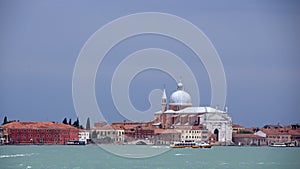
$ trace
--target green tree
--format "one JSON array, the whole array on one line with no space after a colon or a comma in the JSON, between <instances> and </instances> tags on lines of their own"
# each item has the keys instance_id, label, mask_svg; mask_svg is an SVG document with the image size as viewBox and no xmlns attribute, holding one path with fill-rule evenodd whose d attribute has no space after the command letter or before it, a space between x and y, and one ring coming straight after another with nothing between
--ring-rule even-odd
<instances>
[{"instance_id":1,"label":"green tree","mask_svg":"<svg viewBox=\"0 0 300 169\"><path fill-rule=\"evenodd\" d=\"M63 122L61 123L65 124L68 124L67 119L68 118L64 118Z\"/></svg>"},{"instance_id":2,"label":"green tree","mask_svg":"<svg viewBox=\"0 0 300 169\"><path fill-rule=\"evenodd\" d=\"M86 124L86 130L90 130L90 118L88 116Z\"/></svg>"},{"instance_id":3,"label":"green tree","mask_svg":"<svg viewBox=\"0 0 300 169\"><path fill-rule=\"evenodd\" d=\"M67 124L72 125L72 121L70 117L69 122L69 123Z\"/></svg>"},{"instance_id":4,"label":"green tree","mask_svg":"<svg viewBox=\"0 0 300 169\"><path fill-rule=\"evenodd\" d=\"M254 133L248 130L240 130L239 129L238 134L251 134Z\"/></svg>"},{"instance_id":5,"label":"green tree","mask_svg":"<svg viewBox=\"0 0 300 169\"><path fill-rule=\"evenodd\" d=\"M79 126L79 121L78 116L76 121L74 121L73 126L77 128L79 128L80 124Z\"/></svg>"},{"instance_id":6,"label":"green tree","mask_svg":"<svg viewBox=\"0 0 300 169\"><path fill-rule=\"evenodd\" d=\"M3 125L8 123L7 116L4 117Z\"/></svg>"}]
</instances>

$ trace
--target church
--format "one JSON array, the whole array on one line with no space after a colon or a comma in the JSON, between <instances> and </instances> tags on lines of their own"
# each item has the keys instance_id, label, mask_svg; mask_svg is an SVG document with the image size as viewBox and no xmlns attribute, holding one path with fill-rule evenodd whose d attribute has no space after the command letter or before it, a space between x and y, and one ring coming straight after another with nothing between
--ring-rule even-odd
<instances>
[{"instance_id":1,"label":"church","mask_svg":"<svg viewBox=\"0 0 300 169\"><path fill-rule=\"evenodd\" d=\"M164 88L161 101L162 107L161 111L155 112L155 124L159 126L164 129L179 129L189 127L197 126L206 128L210 132L216 136L216 141L220 143L232 143L232 122L231 118L228 114L227 109L224 111L217 108L207 107L192 107L192 99L189 93L187 93L184 89L183 85L180 81L177 85L177 90L172 93L167 103L167 98L165 89Z\"/></svg>"}]
</instances>

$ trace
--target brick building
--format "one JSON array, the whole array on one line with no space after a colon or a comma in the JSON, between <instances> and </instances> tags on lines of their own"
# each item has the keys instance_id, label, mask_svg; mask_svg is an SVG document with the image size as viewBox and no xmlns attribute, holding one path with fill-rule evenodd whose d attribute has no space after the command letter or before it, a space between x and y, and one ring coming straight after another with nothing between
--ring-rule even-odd
<instances>
[{"instance_id":1,"label":"brick building","mask_svg":"<svg viewBox=\"0 0 300 169\"><path fill-rule=\"evenodd\" d=\"M295 146L300 146L299 144L300 138L300 128L298 124L294 125L286 126L282 127L278 125L278 127L275 126L269 127L270 126L269 124L267 128L266 125L264 128L260 129L262 132L266 134L267 141L268 145L270 145L276 143L284 143L288 144L293 142L294 144L295 142Z\"/></svg>"},{"instance_id":2,"label":"brick building","mask_svg":"<svg viewBox=\"0 0 300 169\"><path fill-rule=\"evenodd\" d=\"M78 140L78 129L72 126L60 123L50 122L11 122L0 127L6 132L8 136L6 142L9 144L66 144L68 141L73 140Z\"/></svg>"}]
</instances>

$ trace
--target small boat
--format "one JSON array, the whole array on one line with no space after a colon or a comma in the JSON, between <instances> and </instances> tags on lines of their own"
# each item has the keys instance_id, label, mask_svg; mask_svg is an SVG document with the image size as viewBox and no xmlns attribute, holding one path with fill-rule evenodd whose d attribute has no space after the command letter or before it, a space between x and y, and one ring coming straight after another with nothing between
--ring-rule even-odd
<instances>
[{"instance_id":1,"label":"small boat","mask_svg":"<svg viewBox=\"0 0 300 169\"><path fill-rule=\"evenodd\" d=\"M286 147L288 146L284 143L271 143L270 147Z\"/></svg>"},{"instance_id":2,"label":"small boat","mask_svg":"<svg viewBox=\"0 0 300 169\"><path fill-rule=\"evenodd\" d=\"M195 142L185 142L181 141L183 142L175 142L169 146L171 147L169 148L199 148L199 145Z\"/></svg>"},{"instance_id":3,"label":"small boat","mask_svg":"<svg viewBox=\"0 0 300 169\"><path fill-rule=\"evenodd\" d=\"M83 141L73 140L71 140L67 142L67 145L85 145L85 142Z\"/></svg>"},{"instance_id":4,"label":"small boat","mask_svg":"<svg viewBox=\"0 0 300 169\"><path fill-rule=\"evenodd\" d=\"M199 146L201 148L211 148L213 146L211 144L207 143L200 143Z\"/></svg>"},{"instance_id":5,"label":"small boat","mask_svg":"<svg viewBox=\"0 0 300 169\"><path fill-rule=\"evenodd\" d=\"M290 142L286 143L286 146L289 147L295 147L296 145L296 143L294 142Z\"/></svg>"}]
</instances>

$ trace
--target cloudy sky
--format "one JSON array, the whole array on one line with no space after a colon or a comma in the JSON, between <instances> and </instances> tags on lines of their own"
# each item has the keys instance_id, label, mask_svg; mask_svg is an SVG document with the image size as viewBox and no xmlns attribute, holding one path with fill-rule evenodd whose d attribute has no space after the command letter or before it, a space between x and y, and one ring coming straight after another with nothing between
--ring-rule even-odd
<instances>
[{"instance_id":1,"label":"cloudy sky","mask_svg":"<svg viewBox=\"0 0 300 169\"><path fill-rule=\"evenodd\" d=\"M137 0L128 2L118 1L108 1L104 2L96 1L40 1L0 0L0 118L7 116L9 120L34 121L62 121L64 117L75 119L76 115L72 97L72 79L75 63L80 51L86 42L95 32L106 24L120 17L135 13L150 12L159 12L172 14L185 19L193 24L203 31L217 50L225 71L227 84L227 93L226 104L234 123L238 123L245 126L262 126L266 124L287 124L300 122L300 55L300 16L300 1L255 0L251 1L196 1L184 2L162 1L156 0L149 2ZM198 82L201 99L199 105L204 106L210 106L211 94L209 77L202 63L192 51L183 44L171 38L158 35L142 35L129 38L115 45L107 54L98 69L95 81L95 87L97 102L108 122L124 120L114 105L111 94L111 82L112 76L118 64L131 53L146 48L160 48L171 52L181 57L193 72ZM165 84L168 97L176 88L176 80L160 70L148 70L138 74L131 82L129 96L133 105L139 110L144 111L149 108L148 95L154 89L162 89ZM182 83L189 80L182 77Z\"/></svg>"}]
</instances>

